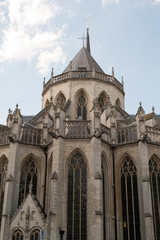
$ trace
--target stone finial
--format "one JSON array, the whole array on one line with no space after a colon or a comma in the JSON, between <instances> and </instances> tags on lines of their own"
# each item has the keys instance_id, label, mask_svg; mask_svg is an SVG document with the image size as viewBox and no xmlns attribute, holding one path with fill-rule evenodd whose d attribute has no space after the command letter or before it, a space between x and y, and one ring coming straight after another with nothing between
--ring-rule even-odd
<instances>
[{"instance_id":1,"label":"stone finial","mask_svg":"<svg viewBox=\"0 0 160 240\"><path fill-rule=\"evenodd\" d=\"M138 114L144 115L145 113L145 112L142 106L142 103L140 101L139 106L137 113Z\"/></svg>"},{"instance_id":2,"label":"stone finial","mask_svg":"<svg viewBox=\"0 0 160 240\"><path fill-rule=\"evenodd\" d=\"M54 75L53 72L54 68L52 68L51 73L51 77L52 79Z\"/></svg>"},{"instance_id":3,"label":"stone finial","mask_svg":"<svg viewBox=\"0 0 160 240\"><path fill-rule=\"evenodd\" d=\"M155 113L155 108L156 107L152 106L152 113Z\"/></svg>"},{"instance_id":4,"label":"stone finial","mask_svg":"<svg viewBox=\"0 0 160 240\"><path fill-rule=\"evenodd\" d=\"M72 61L70 61L70 66L69 67L71 72L72 70Z\"/></svg>"},{"instance_id":5,"label":"stone finial","mask_svg":"<svg viewBox=\"0 0 160 240\"><path fill-rule=\"evenodd\" d=\"M43 83L43 87L45 84L45 78L44 76Z\"/></svg>"},{"instance_id":6,"label":"stone finial","mask_svg":"<svg viewBox=\"0 0 160 240\"><path fill-rule=\"evenodd\" d=\"M122 75L121 80L122 85L124 85L124 80Z\"/></svg>"},{"instance_id":7,"label":"stone finial","mask_svg":"<svg viewBox=\"0 0 160 240\"><path fill-rule=\"evenodd\" d=\"M112 67L112 77L114 77L114 67Z\"/></svg>"},{"instance_id":8,"label":"stone finial","mask_svg":"<svg viewBox=\"0 0 160 240\"><path fill-rule=\"evenodd\" d=\"M8 114L12 114L12 110L9 108L8 110Z\"/></svg>"},{"instance_id":9,"label":"stone finial","mask_svg":"<svg viewBox=\"0 0 160 240\"><path fill-rule=\"evenodd\" d=\"M21 117L22 117L18 104L16 104L16 107L14 111L14 116L19 115Z\"/></svg>"}]
</instances>

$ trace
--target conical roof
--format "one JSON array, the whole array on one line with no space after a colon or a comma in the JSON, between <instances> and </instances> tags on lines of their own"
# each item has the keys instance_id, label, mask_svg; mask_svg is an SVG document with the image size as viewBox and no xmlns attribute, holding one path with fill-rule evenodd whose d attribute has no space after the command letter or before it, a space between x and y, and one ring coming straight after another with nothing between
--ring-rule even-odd
<instances>
[{"instance_id":1,"label":"conical roof","mask_svg":"<svg viewBox=\"0 0 160 240\"><path fill-rule=\"evenodd\" d=\"M104 73L103 71L93 58L85 47L82 47L80 50L70 63L64 71L63 73L65 73L71 71L79 71L81 67L82 68L86 68L86 71L93 71L91 70L95 69L95 71L100 73Z\"/></svg>"}]
</instances>

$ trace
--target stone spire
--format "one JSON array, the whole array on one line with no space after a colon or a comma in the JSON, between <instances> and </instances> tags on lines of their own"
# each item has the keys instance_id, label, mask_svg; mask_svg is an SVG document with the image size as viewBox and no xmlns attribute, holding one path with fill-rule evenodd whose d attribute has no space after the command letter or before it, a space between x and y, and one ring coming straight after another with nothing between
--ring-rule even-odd
<instances>
[{"instance_id":1,"label":"stone spire","mask_svg":"<svg viewBox=\"0 0 160 240\"><path fill-rule=\"evenodd\" d=\"M90 47L90 43L89 34L89 28L87 28L86 42L86 48L91 55Z\"/></svg>"}]
</instances>

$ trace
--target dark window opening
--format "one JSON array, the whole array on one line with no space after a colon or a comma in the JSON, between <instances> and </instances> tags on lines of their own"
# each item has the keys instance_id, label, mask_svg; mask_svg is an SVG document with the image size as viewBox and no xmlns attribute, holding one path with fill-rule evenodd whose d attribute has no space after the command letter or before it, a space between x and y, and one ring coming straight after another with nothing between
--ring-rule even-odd
<instances>
[{"instance_id":1,"label":"dark window opening","mask_svg":"<svg viewBox=\"0 0 160 240\"><path fill-rule=\"evenodd\" d=\"M86 100L83 94L83 92L78 99L77 108L77 119L80 120L87 120L87 105Z\"/></svg>"},{"instance_id":2,"label":"dark window opening","mask_svg":"<svg viewBox=\"0 0 160 240\"><path fill-rule=\"evenodd\" d=\"M67 220L67 240L73 240L77 239L86 240L87 235L87 231L86 226L87 225L86 218L87 193L87 174L86 165L83 156L77 151L74 155L69 162L68 169L68 199Z\"/></svg>"},{"instance_id":3,"label":"dark window opening","mask_svg":"<svg viewBox=\"0 0 160 240\"><path fill-rule=\"evenodd\" d=\"M15 233L12 234L12 240L23 240L24 238L23 239L23 234L21 230L17 230L13 232Z\"/></svg>"},{"instance_id":4,"label":"dark window opening","mask_svg":"<svg viewBox=\"0 0 160 240\"><path fill-rule=\"evenodd\" d=\"M78 67L78 71L82 71L82 72L86 71L86 67Z\"/></svg>"},{"instance_id":5,"label":"dark window opening","mask_svg":"<svg viewBox=\"0 0 160 240\"><path fill-rule=\"evenodd\" d=\"M40 230L38 229L34 229L31 234L30 236L30 240L40 240Z\"/></svg>"},{"instance_id":6,"label":"dark window opening","mask_svg":"<svg viewBox=\"0 0 160 240\"><path fill-rule=\"evenodd\" d=\"M38 171L34 161L31 156L31 158L28 158L30 159L26 161L22 167L21 172L20 180L19 195L19 206L23 200L29 192L29 185L32 184L32 192L36 197L37 191L37 179Z\"/></svg>"},{"instance_id":7,"label":"dark window opening","mask_svg":"<svg viewBox=\"0 0 160 240\"><path fill-rule=\"evenodd\" d=\"M156 240L160 240L160 167L158 163L154 157L152 157L149 162L149 170L150 176L151 192L152 200L153 218L154 232L155 238Z\"/></svg>"},{"instance_id":8,"label":"dark window opening","mask_svg":"<svg viewBox=\"0 0 160 240\"><path fill-rule=\"evenodd\" d=\"M138 197L137 173L137 172L136 168L132 160L128 157L126 157L121 169L121 185L122 205L123 225L123 239L126 240L130 239L131 240L141 240L140 227L139 206Z\"/></svg>"}]
</instances>

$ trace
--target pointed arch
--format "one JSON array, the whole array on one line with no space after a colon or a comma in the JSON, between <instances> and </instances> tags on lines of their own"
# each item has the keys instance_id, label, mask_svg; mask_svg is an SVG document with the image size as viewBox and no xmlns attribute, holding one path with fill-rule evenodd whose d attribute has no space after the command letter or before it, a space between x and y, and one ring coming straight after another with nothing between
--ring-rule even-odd
<instances>
[{"instance_id":1,"label":"pointed arch","mask_svg":"<svg viewBox=\"0 0 160 240\"><path fill-rule=\"evenodd\" d=\"M137 169L134 163L130 157L126 156L123 161L121 167L121 188L122 206L123 226L123 239L131 239L131 237L136 240L140 240L141 239L140 228L140 218L139 207L138 192L137 173Z\"/></svg>"},{"instance_id":2,"label":"pointed arch","mask_svg":"<svg viewBox=\"0 0 160 240\"><path fill-rule=\"evenodd\" d=\"M24 240L24 235L23 231L19 228L17 228L13 230L11 234L11 240Z\"/></svg>"},{"instance_id":3,"label":"pointed arch","mask_svg":"<svg viewBox=\"0 0 160 240\"><path fill-rule=\"evenodd\" d=\"M45 108L50 104L49 100L47 99L45 102Z\"/></svg>"},{"instance_id":4,"label":"pointed arch","mask_svg":"<svg viewBox=\"0 0 160 240\"><path fill-rule=\"evenodd\" d=\"M5 192L5 183L7 172L8 164L8 160L6 156L5 155L2 155L1 159L0 157L0 224L1 226L1 221L3 209L4 196Z\"/></svg>"},{"instance_id":5,"label":"pointed arch","mask_svg":"<svg viewBox=\"0 0 160 240\"><path fill-rule=\"evenodd\" d=\"M57 95L55 99L55 105L59 105L62 110L64 110L64 108L66 104L66 97L65 96L62 92L61 90Z\"/></svg>"},{"instance_id":6,"label":"pointed arch","mask_svg":"<svg viewBox=\"0 0 160 240\"><path fill-rule=\"evenodd\" d=\"M67 172L68 170L68 193L67 214L67 239L72 239L70 240L79 239L86 239L87 233L87 219L86 215L87 197L87 165L84 157L79 150L76 149L71 156L68 161Z\"/></svg>"},{"instance_id":7,"label":"pointed arch","mask_svg":"<svg viewBox=\"0 0 160 240\"><path fill-rule=\"evenodd\" d=\"M151 189L152 203L153 215L153 219L154 231L155 239L160 239L160 161L158 157L155 154L150 158L149 163L149 169L150 183Z\"/></svg>"},{"instance_id":8,"label":"pointed arch","mask_svg":"<svg viewBox=\"0 0 160 240\"><path fill-rule=\"evenodd\" d=\"M108 102L109 95L108 97L108 95L104 90L100 92L98 96L98 105L101 111L101 114L103 112L106 107L107 102Z\"/></svg>"},{"instance_id":9,"label":"pointed arch","mask_svg":"<svg viewBox=\"0 0 160 240\"><path fill-rule=\"evenodd\" d=\"M36 196L37 194L38 178L40 174L39 168L37 163L33 154L29 154L22 162L21 166L20 175L19 193L19 200L18 205L20 205L29 192L29 185L31 182L32 186L32 194Z\"/></svg>"},{"instance_id":10,"label":"pointed arch","mask_svg":"<svg viewBox=\"0 0 160 240\"><path fill-rule=\"evenodd\" d=\"M115 104L117 106L121 108L121 102L119 98L117 98Z\"/></svg>"},{"instance_id":11,"label":"pointed arch","mask_svg":"<svg viewBox=\"0 0 160 240\"><path fill-rule=\"evenodd\" d=\"M82 88L78 90L75 95L76 107L76 119L83 120L87 120L88 109L89 97L89 96L85 89Z\"/></svg>"},{"instance_id":12,"label":"pointed arch","mask_svg":"<svg viewBox=\"0 0 160 240\"><path fill-rule=\"evenodd\" d=\"M30 234L30 238L28 239L33 240L40 240L40 229L39 228L36 228L32 229L32 230Z\"/></svg>"}]
</instances>

